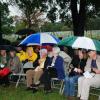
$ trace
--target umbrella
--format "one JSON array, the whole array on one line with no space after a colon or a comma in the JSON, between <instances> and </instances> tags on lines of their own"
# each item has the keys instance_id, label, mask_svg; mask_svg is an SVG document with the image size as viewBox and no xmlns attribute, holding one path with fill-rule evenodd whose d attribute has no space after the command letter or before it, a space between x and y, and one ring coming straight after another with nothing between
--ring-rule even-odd
<instances>
[{"instance_id":1,"label":"umbrella","mask_svg":"<svg viewBox=\"0 0 100 100\"><path fill-rule=\"evenodd\" d=\"M44 45L53 44L57 44L60 40L54 36L46 33L38 33L30 35L23 40L20 44L21 45L27 45L25 46L34 45Z\"/></svg>"},{"instance_id":2,"label":"umbrella","mask_svg":"<svg viewBox=\"0 0 100 100\"><path fill-rule=\"evenodd\" d=\"M80 37L72 36L70 37L64 38L64 39L60 41L58 45L70 46L74 48L80 48L89 50L93 50L100 51L100 41L96 40L86 37Z\"/></svg>"},{"instance_id":3,"label":"umbrella","mask_svg":"<svg viewBox=\"0 0 100 100\"><path fill-rule=\"evenodd\" d=\"M0 45L0 50L13 51L17 51L17 50L14 46L8 45Z\"/></svg>"},{"instance_id":4,"label":"umbrella","mask_svg":"<svg viewBox=\"0 0 100 100\"><path fill-rule=\"evenodd\" d=\"M27 35L25 34L29 35L33 33L35 33L35 31L31 29L22 29L18 31L14 34L23 35Z\"/></svg>"}]
</instances>

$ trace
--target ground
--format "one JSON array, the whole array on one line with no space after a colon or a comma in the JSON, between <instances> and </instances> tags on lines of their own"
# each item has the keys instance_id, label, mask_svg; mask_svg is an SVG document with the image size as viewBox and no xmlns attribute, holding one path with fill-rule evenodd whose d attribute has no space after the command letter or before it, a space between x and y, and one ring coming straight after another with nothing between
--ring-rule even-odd
<instances>
[{"instance_id":1,"label":"ground","mask_svg":"<svg viewBox=\"0 0 100 100\"><path fill-rule=\"evenodd\" d=\"M16 89L14 84L12 85L11 85L8 87L6 87L0 86L0 100L67 100L66 97L62 96L64 95L59 95L59 92L56 90L55 89L52 93L48 94L45 94L43 91L43 89L40 89L37 93L33 94L32 91L27 91L25 90L25 86L23 85L21 85L17 88ZM88 100L97 100L97 97L95 96L90 96L90 99Z\"/></svg>"}]
</instances>

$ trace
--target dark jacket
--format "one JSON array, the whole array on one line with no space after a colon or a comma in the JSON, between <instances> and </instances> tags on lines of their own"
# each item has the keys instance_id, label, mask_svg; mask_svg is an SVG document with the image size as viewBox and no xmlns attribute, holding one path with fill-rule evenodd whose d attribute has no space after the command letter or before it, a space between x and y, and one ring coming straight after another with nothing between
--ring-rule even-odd
<instances>
[{"instance_id":1,"label":"dark jacket","mask_svg":"<svg viewBox=\"0 0 100 100\"><path fill-rule=\"evenodd\" d=\"M81 72L84 72L84 68L86 64L87 59L79 59L79 57L78 56L74 56L71 63L73 66L72 70L69 75L69 76L73 76L79 74L76 72L74 72L74 68L75 68L79 68L83 71Z\"/></svg>"},{"instance_id":2,"label":"dark jacket","mask_svg":"<svg viewBox=\"0 0 100 100\"><path fill-rule=\"evenodd\" d=\"M55 68L56 68L58 77L58 79L64 79L65 78L64 65L64 61L62 57L58 56L57 57L55 63L54 69Z\"/></svg>"}]
</instances>

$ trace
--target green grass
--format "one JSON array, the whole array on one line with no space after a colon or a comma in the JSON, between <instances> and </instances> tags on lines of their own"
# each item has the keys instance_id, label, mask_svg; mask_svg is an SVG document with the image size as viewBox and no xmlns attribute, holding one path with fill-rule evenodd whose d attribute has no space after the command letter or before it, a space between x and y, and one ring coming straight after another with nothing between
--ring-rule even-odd
<instances>
[{"instance_id":1,"label":"green grass","mask_svg":"<svg viewBox=\"0 0 100 100\"><path fill-rule=\"evenodd\" d=\"M55 90L51 93L47 94L46 95L43 91L43 89L40 89L37 93L33 94L32 91L27 91L25 90L25 86L20 85L18 88L15 88L15 85L11 85L8 87L4 87L0 86L0 100L67 100L66 97L62 96L64 95L59 95L58 91L59 92L60 91ZM98 97L94 96L90 96L89 100L98 100Z\"/></svg>"},{"instance_id":2,"label":"green grass","mask_svg":"<svg viewBox=\"0 0 100 100\"><path fill-rule=\"evenodd\" d=\"M66 100L64 96L59 95L58 91L57 91L47 94L44 93L43 90L39 90L37 93L33 94L32 91L27 91L25 90L25 86L20 86L17 88L14 87L16 86L12 86L8 87L0 87L0 100Z\"/></svg>"}]
</instances>

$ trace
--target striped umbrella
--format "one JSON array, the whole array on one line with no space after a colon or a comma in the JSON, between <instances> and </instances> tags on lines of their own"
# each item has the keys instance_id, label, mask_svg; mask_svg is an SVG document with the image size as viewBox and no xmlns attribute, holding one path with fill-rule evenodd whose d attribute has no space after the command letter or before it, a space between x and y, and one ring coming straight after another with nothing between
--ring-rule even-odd
<instances>
[{"instance_id":1,"label":"striped umbrella","mask_svg":"<svg viewBox=\"0 0 100 100\"><path fill-rule=\"evenodd\" d=\"M90 50L100 51L100 41L96 40L86 37L82 37L70 36L72 37L67 37L62 40L58 43L58 45L69 46L71 46L73 48L80 48Z\"/></svg>"},{"instance_id":2,"label":"striped umbrella","mask_svg":"<svg viewBox=\"0 0 100 100\"><path fill-rule=\"evenodd\" d=\"M34 45L43 45L54 44L58 44L58 43L60 40L54 36L46 33L38 33L30 35L23 40L19 45L27 45L25 46Z\"/></svg>"}]
</instances>

